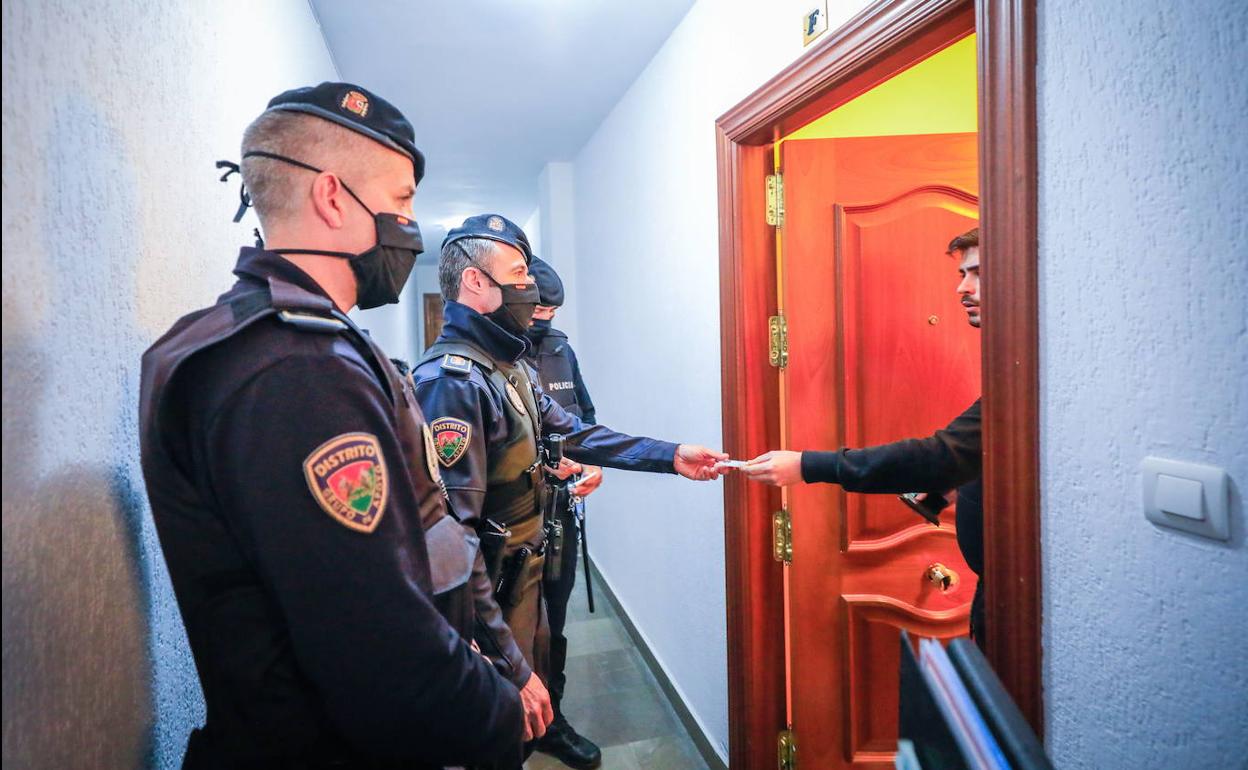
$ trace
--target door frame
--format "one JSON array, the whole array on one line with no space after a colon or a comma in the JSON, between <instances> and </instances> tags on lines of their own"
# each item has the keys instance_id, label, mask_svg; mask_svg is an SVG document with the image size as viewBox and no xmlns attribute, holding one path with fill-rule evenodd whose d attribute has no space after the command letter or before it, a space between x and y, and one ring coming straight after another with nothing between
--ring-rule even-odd
<instances>
[{"instance_id":1,"label":"door frame","mask_svg":"<svg viewBox=\"0 0 1248 770\"><path fill-rule=\"evenodd\" d=\"M764 218L763 177L773 171L771 143L967 33L978 33L980 219L983 250L993 256L983 264L983 304L989 321L982 329L985 510L1011 514L984 517L988 658L1037 735L1043 729L1040 562L1036 130L1035 95L1035 5L1031 0L877 0L716 121L719 190L723 447L734 457L751 457L779 446L779 377L769 364L767 319L776 309L775 238ZM725 479L725 524L730 763L734 767L765 768L775 761L776 745L770 738L786 726L782 569L772 556L770 512L780 508L780 491L731 475Z\"/></svg>"},{"instance_id":2,"label":"door frame","mask_svg":"<svg viewBox=\"0 0 1248 770\"><path fill-rule=\"evenodd\" d=\"M421 352L429 348L436 340L440 334L444 319L443 315L445 304L440 293L436 292L427 292L422 295L422 332L423 336Z\"/></svg>"}]
</instances>

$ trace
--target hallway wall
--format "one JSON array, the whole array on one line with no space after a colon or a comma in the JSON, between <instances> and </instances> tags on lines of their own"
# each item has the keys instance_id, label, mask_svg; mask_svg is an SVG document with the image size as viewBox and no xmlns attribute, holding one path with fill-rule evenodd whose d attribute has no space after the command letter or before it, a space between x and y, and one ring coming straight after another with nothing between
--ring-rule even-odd
<instances>
[{"instance_id":1,"label":"hallway wall","mask_svg":"<svg viewBox=\"0 0 1248 770\"><path fill-rule=\"evenodd\" d=\"M620 430L715 446L721 443L717 201L714 119L803 53L800 20L809 3L796 0L763 4L741 0L699 0L574 160L576 277L579 336L573 339L602 422ZM711 741L725 756L728 738L722 483L695 484L681 479L607 471L605 482L589 503L591 550L600 569ZM832 30L867 4L861 0L829 2Z\"/></svg>"},{"instance_id":2,"label":"hallway wall","mask_svg":"<svg viewBox=\"0 0 1248 770\"><path fill-rule=\"evenodd\" d=\"M211 301L233 281L229 271L255 220L232 224L239 183L218 184L215 159L237 159L242 129L279 90L334 77L334 68L306 0L264 2L5 0L3 9L3 762L7 768L177 768L187 734L203 717L198 683L147 508L137 457L137 396L140 353L179 316Z\"/></svg>"},{"instance_id":3,"label":"hallway wall","mask_svg":"<svg viewBox=\"0 0 1248 770\"><path fill-rule=\"evenodd\" d=\"M558 311L555 324L573 340L579 339L579 318L580 298L570 289L577 285L577 268L575 234L576 202L574 188L574 170L571 162L550 162L544 167L537 180L539 206L532 219L536 220L536 235L529 233L534 252L553 267L565 283L565 301Z\"/></svg>"},{"instance_id":4,"label":"hallway wall","mask_svg":"<svg viewBox=\"0 0 1248 770\"><path fill-rule=\"evenodd\" d=\"M367 310L356 309L350 312L350 317L375 340L390 357L413 362L423 350L423 341L420 335L423 324L423 302L421 296L423 286L418 274L422 265L416 265L402 291L398 303ZM435 271L434 292L438 291Z\"/></svg>"},{"instance_id":5,"label":"hallway wall","mask_svg":"<svg viewBox=\"0 0 1248 770\"><path fill-rule=\"evenodd\" d=\"M1045 681L1049 746L1057 767L1237 767L1248 752L1248 666L1242 650L1242 633L1248 626L1248 574L1243 497L1248 478L1248 253L1248 148L1243 128L1248 116L1248 6L1236 0L1169 2L1047 0L1039 5L1039 88L1042 454ZM1232 542L1218 543L1155 527L1143 518L1138 463L1146 454L1222 466L1232 477Z\"/></svg>"}]
</instances>

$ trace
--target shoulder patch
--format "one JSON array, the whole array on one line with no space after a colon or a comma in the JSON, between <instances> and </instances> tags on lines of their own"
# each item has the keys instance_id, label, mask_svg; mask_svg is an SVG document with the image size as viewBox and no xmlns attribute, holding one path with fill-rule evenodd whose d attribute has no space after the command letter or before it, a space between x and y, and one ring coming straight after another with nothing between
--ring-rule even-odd
<instances>
[{"instance_id":1,"label":"shoulder patch","mask_svg":"<svg viewBox=\"0 0 1248 770\"><path fill-rule=\"evenodd\" d=\"M444 355L440 366L445 371L461 374L470 374L472 367L472 362L468 359L462 356L448 353Z\"/></svg>"},{"instance_id":2,"label":"shoulder patch","mask_svg":"<svg viewBox=\"0 0 1248 770\"><path fill-rule=\"evenodd\" d=\"M347 325L339 319L308 313L294 312L286 310L280 310L277 315L280 320L302 331L326 333L335 333L346 329Z\"/></svg>"},{"instance_id":3,"label":"shoulder patch","mask_svg":"<svg viewBox=\"0 0 1248 770\"><path fill-rule=\"evenodd\" d=\"M472 427L467 421L446 417L433 420L430 426L433 435L437 458L442 465L449 468L461 459L467 451L471 438Z\"/></svg>"},{"instance_id":4,"label":"shoulder patch","mask_svg":"<svg viewBox=\"0 0 1248 770\"><path fill-rule=\"evenodd\" d=\"M388 495L388 474L378 438L370 433L347 433L334 437L315 449L304 461L303 470L310 490L320 506L335 520L353 530L370 533L376 529L384 513Z\"/></svg>"}]
</instances>

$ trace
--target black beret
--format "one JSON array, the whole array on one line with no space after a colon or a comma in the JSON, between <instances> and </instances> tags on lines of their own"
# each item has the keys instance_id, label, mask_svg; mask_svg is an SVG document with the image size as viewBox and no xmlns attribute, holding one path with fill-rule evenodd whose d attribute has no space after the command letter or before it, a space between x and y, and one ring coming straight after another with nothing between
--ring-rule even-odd
<instances>
[{"instance_id":1,"label":"black beret","mask_svg":"<svg viewBox=\"0 0 1248 770\"><path fill-rule=\"evenodd\" d=\"M539 292L539 303L544 306L559 307L564 303L565 297L564 287L561 279L552 266L535 255L529 265L529 274L536 282Z\"/></svg>"},{"instance_id":2,"label":"black beret","mask_svg":"<svg viewBox=\"0 0 1248 770\"><path fill-rule=\"evenodd\" d=\"M414 144L414 130L411 124L399 110L387 101L359 86L347 83L324 82L317 86L292 89L276 96L268 103L268 110L282 110L302 112L326 119L370 138L409 157L413 161L415 182L419 184L425 173L425 157Z\"/></svg>"},{"instance_id":3,"label":"black beret","mask_svg":"<svg viewBox=\"0 0 1248 770\"><path fill-rule=\"evenodd\" d=\"M477 238L490 239L513 246L522 252L527 263L532 261L533 257L529 240L521 228L503 216L495 214L481 214L466 219L461 226L450 230L442 244L443 249L449 244L462 239Z\"/></svg>"}]
</instances>

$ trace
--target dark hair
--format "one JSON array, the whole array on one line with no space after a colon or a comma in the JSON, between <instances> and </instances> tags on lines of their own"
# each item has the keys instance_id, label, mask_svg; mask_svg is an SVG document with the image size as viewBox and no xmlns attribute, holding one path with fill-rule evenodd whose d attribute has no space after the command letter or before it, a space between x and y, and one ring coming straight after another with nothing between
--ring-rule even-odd
<instances>
[{"instance_id":1,"label":"dark hair","mask_svg":"<svg viewBox=\"0 0 1248 770\"><path fill-rule=\"evenodd\" d=\"M971 248L975 248L979 246L979 228L977 227L954 238L948 245L947 254L952 255L956 252L964 252Z\"/></svg>"}]
</instances>

